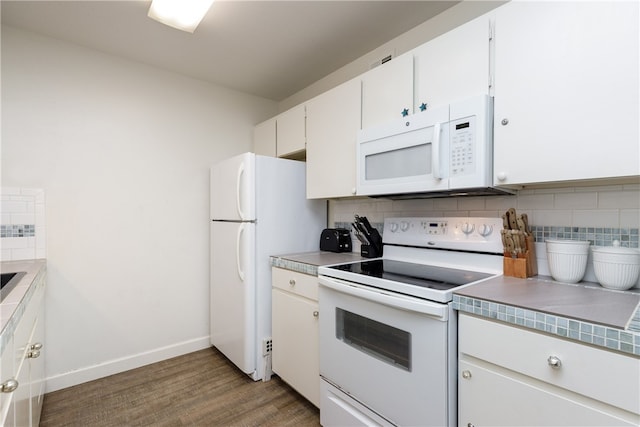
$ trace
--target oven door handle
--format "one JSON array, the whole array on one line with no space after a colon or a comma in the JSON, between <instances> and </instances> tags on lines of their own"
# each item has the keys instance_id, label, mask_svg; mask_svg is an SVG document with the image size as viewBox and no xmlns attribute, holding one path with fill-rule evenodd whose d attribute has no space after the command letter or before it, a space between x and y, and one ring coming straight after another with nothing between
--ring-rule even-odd
<instances>
[{"instance_id":1,"label":"oven door handle","mask_svg":"<svg viewBox=\"0 0 640 427\"><path fill-rule=\"evenodd\" d=\"M319 275L319 281L320 285L338 292L381 304L394 308L424 314L442 321L448 321L448 305L436 303L411 297L396 295L363 288L355 284L332 278L330 279Z\"/></svg>"}]
</instances>

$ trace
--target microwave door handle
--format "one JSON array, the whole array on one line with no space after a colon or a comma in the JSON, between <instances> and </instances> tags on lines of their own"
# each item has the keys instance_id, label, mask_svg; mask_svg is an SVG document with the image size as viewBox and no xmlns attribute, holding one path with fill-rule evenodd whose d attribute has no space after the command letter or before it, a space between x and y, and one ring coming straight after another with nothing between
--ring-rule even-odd
<instances>
[{"instance_id":1,"label":"microwave door handle","mask_svg":"<svg viewBox=\"0 0 640 427\"><path fill-rule=\"evenodd\" d=\"M434 178L440 180L442 179L440 164L440 151L441 127L440 123L435 123L433 132L432 149L432 170Z\"/></svg>"}]
</instances>

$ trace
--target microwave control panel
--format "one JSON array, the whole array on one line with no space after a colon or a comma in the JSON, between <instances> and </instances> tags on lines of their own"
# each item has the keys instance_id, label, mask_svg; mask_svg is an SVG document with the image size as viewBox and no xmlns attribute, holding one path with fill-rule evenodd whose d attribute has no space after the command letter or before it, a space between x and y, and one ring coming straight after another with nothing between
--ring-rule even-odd
<instances>
[{"instance_id":1,"label":"microwave control panel","mask_svg":"<svg viewBox=\"0 0 640 427\"><path fill-rule=\"evenodd\" d=\"M452 121L450 125L450 166L449 171L452 176L457 176L471 174L475 172L475 137L476 133L475 116L472 116Z\"/></svg>"}]
</instances>

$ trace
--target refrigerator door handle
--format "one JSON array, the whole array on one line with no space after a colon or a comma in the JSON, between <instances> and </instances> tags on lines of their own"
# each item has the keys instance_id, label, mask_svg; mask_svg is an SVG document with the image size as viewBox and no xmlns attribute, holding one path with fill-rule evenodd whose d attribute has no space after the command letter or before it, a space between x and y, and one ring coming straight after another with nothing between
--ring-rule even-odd
<instances>
[{"instance_id":1,"label":"refrigerator door handle","mask_svg":"<svg viewBox=\"0 0 640 427\"><path fill-rule=\"evenodd\" d=\"M236 202L237 210L241 220L245 220L245 216L242 210L242 199L241 178L245 171L245 166L243 161L238 168L236 184Z\"/></svg>"},{"instance_id":2,"label":"refrigerator door handle","mask_svg":"<svg viewBox=\"0 0 640 427\"><path fill-rule=\"evenodd\" d=\"M245 225L241 224L238 229L237 235L236 248L236 262L237 272L240 280L244 282L245 274L242 268L241 263L241 255L240 251L241 239L243 232L244 234Z\"/></svg>"}]
</instances>

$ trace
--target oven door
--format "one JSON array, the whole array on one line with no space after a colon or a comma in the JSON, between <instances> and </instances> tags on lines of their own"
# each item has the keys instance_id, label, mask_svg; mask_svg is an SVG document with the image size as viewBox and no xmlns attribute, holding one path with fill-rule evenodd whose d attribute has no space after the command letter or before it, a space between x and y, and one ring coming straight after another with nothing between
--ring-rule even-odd
<instances>
[{"instance_id":1,"label":"oven door","mask_svg":"<svg viewBox=\"0 0 640 427\"><path fill-rule=\"evenodd\" d=\"M449 107L445 106L418 114L377 127L361 130L358 135L357 156L357 195L370 195L397 194L441 190L447 190L449 183L448 178L449 128Z\"/></svg>"},{"instance_id":2,"label":"oven door","mask_svg":"<svg viewBox=\"0 0 640 427\"><path fill-rule=\"evenodd\" d=\"M320 312L320 372L322 379L342 392L320 397L326 401L333 401L345 392L345 400L326 409L321 405L321 423L327 427L333 420L340 419L340 415L329 412L348 407L348 412L358 412L357 407L361 405L396 425L447 426L455 422L455 346L455 338L453 312L449 305L435 303L407 296L387 293L325 276L320 276L319 298Z\"/></svg>"}]
</instances>

